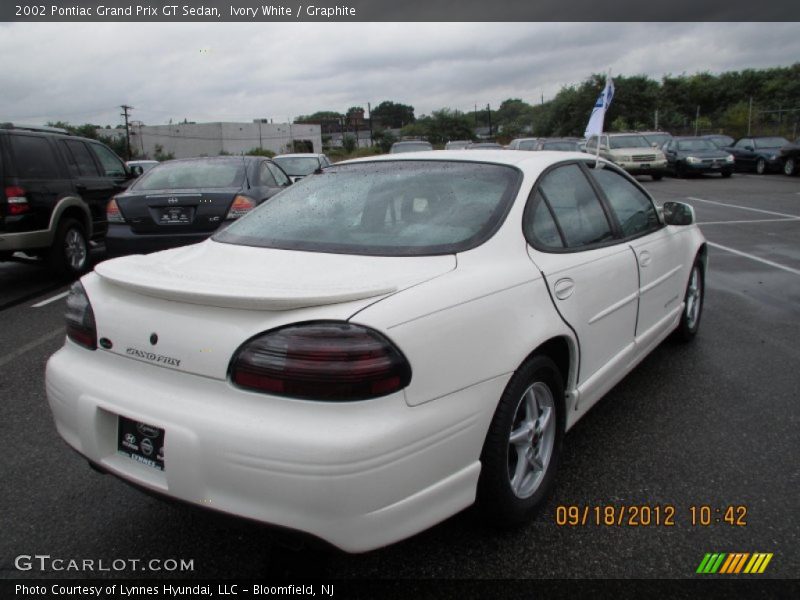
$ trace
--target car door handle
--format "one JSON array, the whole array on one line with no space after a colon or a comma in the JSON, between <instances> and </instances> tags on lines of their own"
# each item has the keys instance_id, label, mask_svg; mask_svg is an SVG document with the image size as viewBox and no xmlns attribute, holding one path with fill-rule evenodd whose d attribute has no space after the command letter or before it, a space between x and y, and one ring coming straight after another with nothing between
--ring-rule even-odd
<instances>
[{"instance_id":1,"label":"car door handle","mask_svg":"<svg viewBox=\"0 0 800 600\"><path fill-rule=\"evenodd\" d=\"M564 278L557 281L554 286L554 292L556 297L561 300L565 300L573 294L575 287L574 281L569 278Z\"/></svg>"},{"instance_id":2,"label":"car door handle","mask_svg":"<svg viewBox=\"0 0 800 600\"><path fill-rule=\"evenodd\" d=\"M650 252L644 251L639 254L639 263L641 267L647 267L651 263L652 259Z\"/></svg>"}]
</instances>

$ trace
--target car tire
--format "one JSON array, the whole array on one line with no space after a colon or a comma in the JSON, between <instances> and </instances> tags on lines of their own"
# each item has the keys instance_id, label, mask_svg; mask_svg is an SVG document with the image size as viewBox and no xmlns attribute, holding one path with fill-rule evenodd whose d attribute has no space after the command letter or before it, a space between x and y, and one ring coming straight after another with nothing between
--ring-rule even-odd
<instances>
[{"instance_id":1,"label":"car tire","mask_svg":"<svg viewBox=\"0 0 800 600\"><path fill-rule=\"evenodd\" d=\"M534 356L526 361L514 374L502 394L486 437L481 455L482 466L477 488L477 503L483 517L493 525L506 528L519 525L533 517L551 491L560 456L565 426L565 408L562 376L554 362L546 356Z\"/></svg>"},{"instance_id":2,"label":"car tire","mask_svg":"<svg viewBox=\"0 0 800 600\"><path fill-rule=\"evenodd\" d=\"M693 340L698 331L700 323L704 301L704 289L705 291L703 263L698 257L693 265L692 269L686 289L684 300L684 306L678 326L675 331L675 339L681 342L689 342Z\"/></svg>"},{"instance_id":3,"label":"car tire","mask_svg":"<svg viewBox=\"0 0 800 600\"><path fill-rule=\"evenodd\" d=\"M676 163L675 167L675 171L676 177L681 178L686 178L687 175L686 172L685 166L680 163Z\"/></svg>"},{"instance_id":4,"label":"car tire","mask_svg":"<svg viewBox=\"0 0 800 600\"><path fill-rule=\"evenodd\" d=\"M652 174L651 176L654 181L658 181L662 180L663 176L662 174Z\"/></svg>"},{"instance_id":5,"label":"car tire","mask_svg":"<svg viewBox=\"0 0 800 600\"><path fill-rule=\"evenodd\" d=\"M788 157L785 162L783 167L783 171L785 175L790 176L794 176L797 172L797 163L796 158L792 157Z\"/></svg>"},{"instance_id":6,"label":"car tire","mask_svg":"<svg viewBox=\"0 0 800 600\"><path fill-rule=\"evenodd\" d=\"M75 277L86 271L88 265L89 251L89 246L85 229L82 223L75 219L67 218L60 222L57 228L53 244L47 256L48 264L53 271L62 276Z\"/></svg>"},{"instance_id":7,"label":"car tire","mask_svg":"<svg viewBox=\"0 0 800 600\"><path fill-rule=\"evenodd\" d=\"M765 174L766 172L766 161L762 158L758 158L755 164L755 170L756 174L761 175Z\"/></svg>"}]
</instances>

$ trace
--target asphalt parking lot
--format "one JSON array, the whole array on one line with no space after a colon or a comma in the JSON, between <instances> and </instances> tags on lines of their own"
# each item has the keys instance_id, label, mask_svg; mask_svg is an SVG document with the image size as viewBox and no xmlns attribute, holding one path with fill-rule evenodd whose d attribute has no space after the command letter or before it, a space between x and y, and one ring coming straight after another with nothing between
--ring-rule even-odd
<instances>
[{"instance_id":1,"label":"asphalt parking lot","mask_svg":"<svg viewBox=\"0 0 800 600\"><path fill-rule=\"evenodd\" d=\"M0 510L3 523L0 539L0 577L53 577L60 573L16 570L13 559L19 555L47 554L68 559L193 559L194 571L179 573L125 571L82 574L92 576L155 576L264 578L311 577L346 579L405 578L668 578L701 577L694 573L706 553L773 553L765 573L744 578L796 578L800 573L800 512L796 509L800 481L800 406L800 178L735 174L730 180L710 177L644 183L658 201L677 200L691 203L709 243L710 270L700 334L690 346L665 342L577 424L567 437L556 492L534 522L517 531L497 532L486 527L470 509L409 540L366 554L288 552L266 529L230 518L166 504L92 470L60 440L53 426L44 391L44 367L48 357L63 343L64 286L36 264L0 263L0 394L3 410ZM559 506L602 507L609 506L674 506L674 525L558 525ZM709 506L709 524L691 524L692 513L699 516ZM725 508L733 506L738 524L725 523Z\"/></svg>"}]
</instances>

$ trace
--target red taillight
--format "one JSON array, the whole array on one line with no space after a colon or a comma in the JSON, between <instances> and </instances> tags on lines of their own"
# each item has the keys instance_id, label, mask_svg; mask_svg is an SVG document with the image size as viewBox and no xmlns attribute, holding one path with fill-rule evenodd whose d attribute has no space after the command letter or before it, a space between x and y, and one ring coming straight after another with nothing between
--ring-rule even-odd
<instances>
[{"instance_id":1,"label":"red taillight","mask_svg":"<svg viewBox=\"0 0 800 600\"><path fill-rule=\"evenodd\" d=\"M312 322L282 328L263 334L244 344L233 358L231 369L231 380L241 387L277 395L316 400L338 401L361 400L390 394L407 386L411 378L410 365L393 343L377 332L358 325L341 322Z\"/></svg>"},{"instance_id":2,"label":"red taillight","mask_svg":"<svg viewBox=\"0 0 800 600\"><path fill-rule=\"evenodd\" d=\"M234 199L226 216L226 220L233 220L245 215L256 206L255 201L248 197L243 195L237 195Z\"/></svg>"},{"instance_id":3,"label":"red taillight","mask_svg":"<svg viewBox=\"0 0 800 600\"><path fill-rule=\"evenodd\" d=\"M124 223L124 218L120 210L115 196L108 203L106 207L106 211L107 221L110 223Z\"/></svg>"},{"instance_id":4,"label":"red taillight","mask_svg":"<svg viewBox=\"0 0 800 600\"><path fill-rule=\"evenodd\" d=\"M30 209L25 191L22 187L16 186L9 186L5 188L5 194L7 199L8 211L8 215L19 215L28 212Z\"/></svg>"},{"instance_id":5,"label":"red taillight","mask_svg":"<svg viewBox=\"0 0 800 600\"><path fill-rule=\"evenodd\" d=\"M87 295L81 283L78 281L73 284L67 297L66 326L67 336L73 341L91 350L95 350L97 346L97 338L95 321L92 308Z\"/></svg>"}]
</instances>

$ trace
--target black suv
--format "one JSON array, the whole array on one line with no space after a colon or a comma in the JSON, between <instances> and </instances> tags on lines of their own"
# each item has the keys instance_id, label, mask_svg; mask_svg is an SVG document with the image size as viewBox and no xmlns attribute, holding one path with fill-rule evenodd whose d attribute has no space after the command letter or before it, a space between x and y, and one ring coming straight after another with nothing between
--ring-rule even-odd
<instances>
[{"instance_id":1,"label":"black suv","mask_svg":"<svg viewBox=\"0 0 800 600\"><path fill-rule=\"evenodd\" d=\"M85 270L88 262L89 240L102 240L107 231L106 204L113 195L125 189L134 176L111 149L95 140L70 135L64 129L18 126L0 123L0 261L7 260L17 251L44 258L57 273L74 276Z\"/></svg>"}]
</instances>

